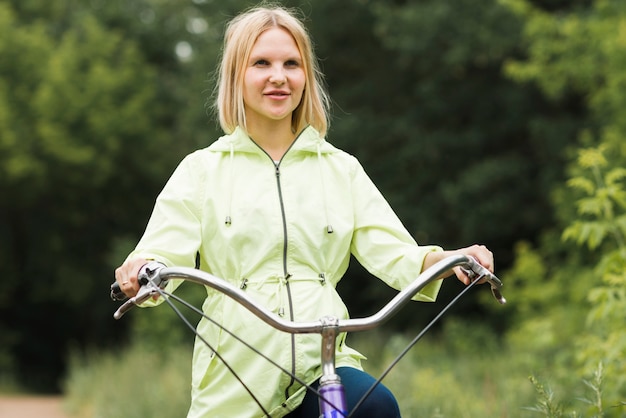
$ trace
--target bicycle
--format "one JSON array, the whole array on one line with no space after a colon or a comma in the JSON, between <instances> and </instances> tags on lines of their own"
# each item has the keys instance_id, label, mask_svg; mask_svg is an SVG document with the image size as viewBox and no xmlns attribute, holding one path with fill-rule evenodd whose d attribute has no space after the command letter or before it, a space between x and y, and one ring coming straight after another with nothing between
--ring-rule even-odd
<instances>
[{"instance_id":1,"label":"bicycle","mask_svg":"<svg viewBox=\"0 0 626 418\"><path fill-rule=\"evenodd\" d=\"M500 304L505 304L506 300L501 293L502 282L470 256L459 255L449 257L440 261L423 272L406 288L401 291L375 314L362 318L339 319L331 316L325 316L316 321L304 322L295 322L283 319L252 299L239 288L215 276L197 269L181 267L167 267L160 265L156 267L143 268L138 277L141 287L136 296L128 299L121 291L116 282L111 285L111 299L124 302L114 314L114 319L119 319L134 306L142 303L155 295L164 296L167 303L207 346L207 341L203 339L169 299L173 299L188 306L198 314L206 317L204 313L176 296L162 289L170 279L181 279L212 288L225 294L239 303L268 324L281 331L295 334L316 333L322 336L321 351L322 375L319 380L319 389L307 388L319 397L320 418L350 417L374 389L400 360L447 310L476 283L485 282L489 284L493 295ZM390 365L364 395L351 411L347 410L343 385L340 378L335 372L335 339L341 332L353 332L369 330L379 326L400 310L403 305L428 284L437 279L457 265L472 279L470 284L461 292L422 330ZM239 381L254 399L265 415L270 416L242 380ZM268 358L267 360L287 374L292 374ZM260 355L260 353L237 336L232 335ZM293 376L300 384L307 386L305 382Z\"/></svg>"}]
</instances>

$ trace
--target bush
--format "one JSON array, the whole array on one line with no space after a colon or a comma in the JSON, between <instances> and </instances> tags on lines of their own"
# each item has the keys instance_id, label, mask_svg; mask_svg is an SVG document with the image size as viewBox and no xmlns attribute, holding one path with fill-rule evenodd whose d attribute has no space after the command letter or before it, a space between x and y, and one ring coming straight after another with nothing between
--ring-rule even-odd
<instances>
[{"instance_id":1,"label":"bush","mask_svg":"<svg viewBox=\"0 0 626 418\"><path fill-rule=\"evenodd\" d=\"M141 417L162 418L184 417L189 407L191 359L191 350L187 347L172 347L159 350L153 347L149 348L140 344L136 344L122 351L103 353L93 352L85 354L75 353L69 358L70 372L64 384L68 409L72 416L79 418L132 418Z\"/></svg>"}]
</instances>

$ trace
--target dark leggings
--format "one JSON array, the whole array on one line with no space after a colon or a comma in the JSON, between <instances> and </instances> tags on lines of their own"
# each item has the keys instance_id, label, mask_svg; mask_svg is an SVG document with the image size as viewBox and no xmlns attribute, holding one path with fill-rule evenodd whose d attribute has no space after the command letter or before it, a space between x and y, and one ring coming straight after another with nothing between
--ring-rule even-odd
<instances>
[{"instance_id":1,"label":"dark leggings","mask_svg":"<svg viewBox=\"0 0 626 418\"><path fill-rule=\"evenodd\" d=\"M380 383L376 388L352 416L354 418L400 418L400 414L398 404L391 391ZM345 387L346 396L346 400L349 412L376 381L371 375L357 369L349 367L338 367L336 371ZM308 391L301 405L295 410L286 416L286 418L319 418L319 406L318 397L313 393ZM314 383L313 388L318 389L318 383Z\"/></svg>"}]
</instances>

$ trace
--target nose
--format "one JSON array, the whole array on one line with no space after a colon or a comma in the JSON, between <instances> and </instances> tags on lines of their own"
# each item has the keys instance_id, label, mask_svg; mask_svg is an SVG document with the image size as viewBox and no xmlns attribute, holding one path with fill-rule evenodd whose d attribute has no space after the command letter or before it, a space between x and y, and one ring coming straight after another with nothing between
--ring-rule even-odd
<instances>
[{"instance_id":1,"label":"nose","mask_svg":"<svg viewBox=\"0 0 626 418\"><path fill-rule=\"evenodd\" d=\"M273 67L269 78L269 82L273 84L279 85L283 84L286 80L286 76L284 71L282 67L277 68Z\"/></svg>"}]
</instances>

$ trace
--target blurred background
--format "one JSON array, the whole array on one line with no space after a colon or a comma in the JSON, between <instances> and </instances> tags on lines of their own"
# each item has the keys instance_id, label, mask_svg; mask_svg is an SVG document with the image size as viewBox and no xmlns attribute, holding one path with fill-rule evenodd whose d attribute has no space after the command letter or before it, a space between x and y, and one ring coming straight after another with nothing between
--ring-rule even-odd
<instances>
[{"instance_id":1,"label":"blurred background","mask_svg":"<svg viewBox=\"0 0 626 418\"><path fill-rule=\"evenodd\" d=\"M586 416L625 416L626 393L626 164L626 3L622 0L312 0L279 2L300 9L313 38L334 104L328 141L357 156L419 243L455 248L481 242L493 250L509 306L497 307L485 287L470 293L428 335L389 383L401 397L404 416L559 416L558 411ZM239 0L0 0L0 264L4 272L0 294L0 392L63 394L68 400L68 411L78 416L134 417L184 416L189 388L188 357L193 335L166 308L133 312L117 322L111 317L117 305L108 298L114 271L141 236L158 192L183 156L214 141L221 134L210 107L224 24L241 10L258 3ZM463 286L447 280L438 303L409 305L377 338L354 339L372 360L373 370L430 321ZM339 287L355 317L370 314L395 294L354 262ZM180 292L200 304L203 290L183 287ZM133 411L139 392L155 410ZM122 383L134 394L125 405L119 394Z\"/></svg>"}]
</instances>

